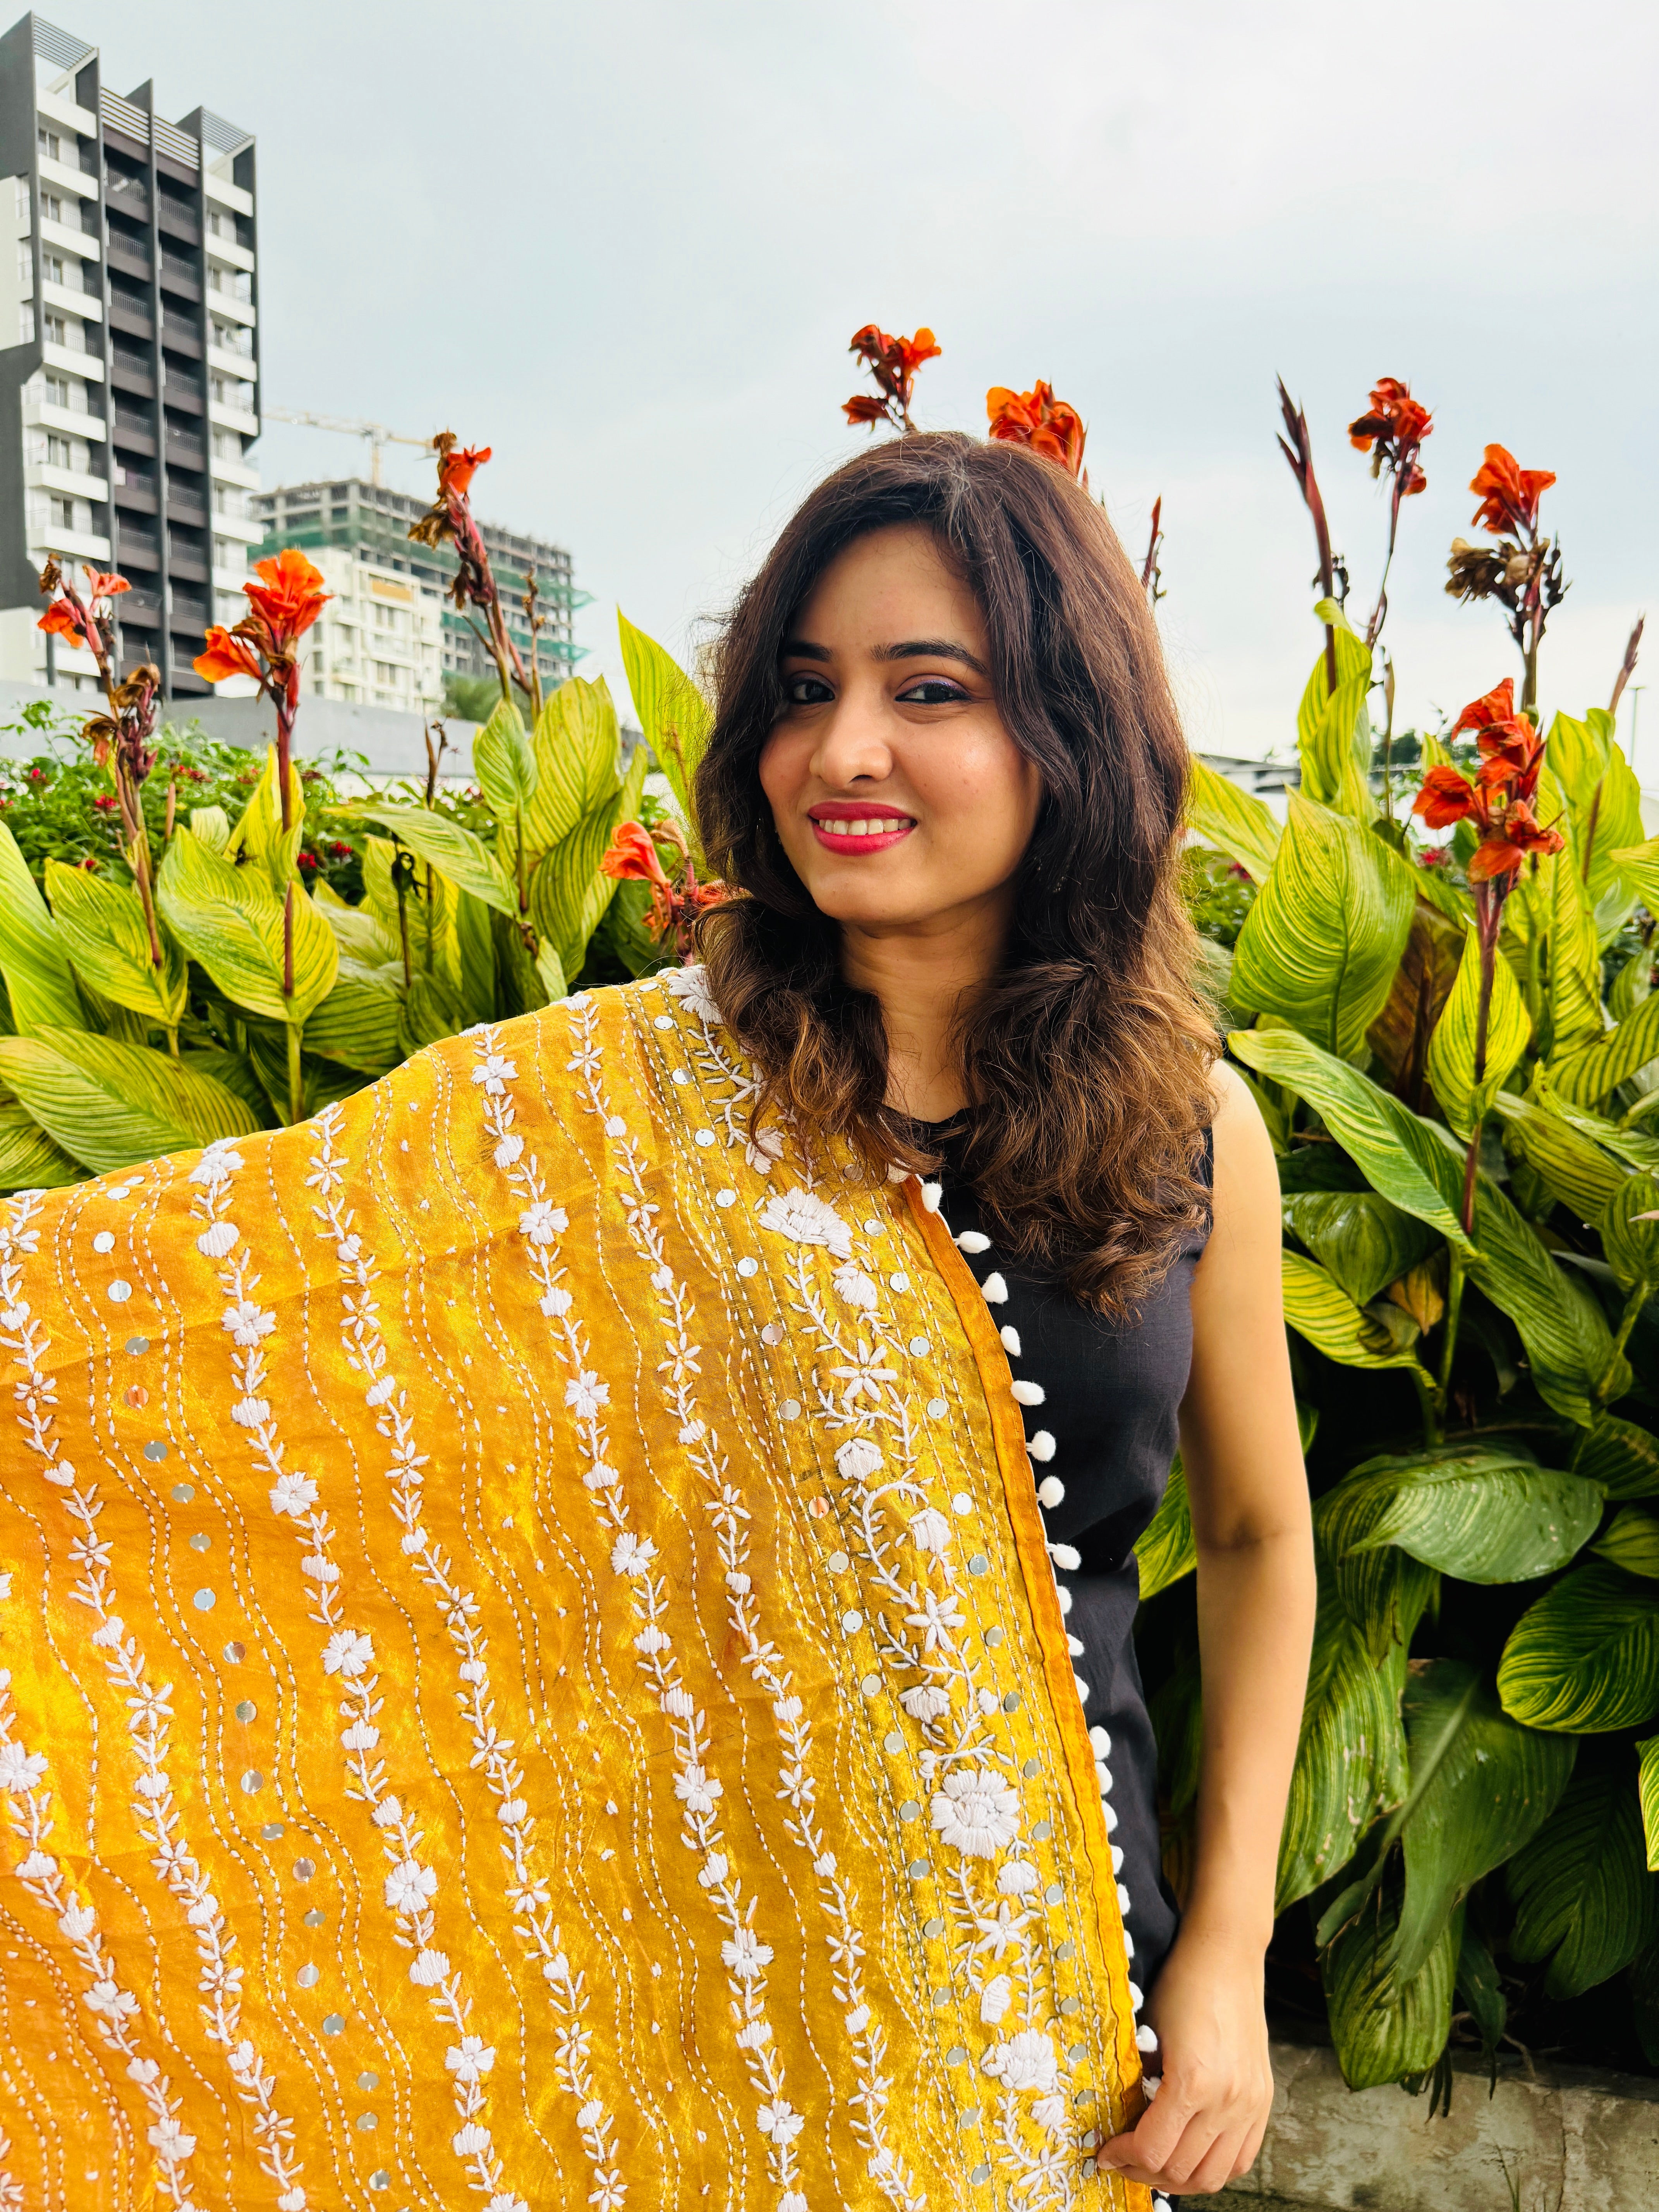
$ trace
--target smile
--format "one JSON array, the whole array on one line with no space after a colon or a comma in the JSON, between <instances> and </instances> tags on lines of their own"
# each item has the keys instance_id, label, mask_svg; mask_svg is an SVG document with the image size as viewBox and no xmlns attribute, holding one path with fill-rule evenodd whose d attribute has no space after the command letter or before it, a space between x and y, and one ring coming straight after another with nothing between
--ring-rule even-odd
<instances>
[{"instance_id":1,"label":"smile","mask_svg":"<svg viewBox=\"0 0 1659 2212\"><path fill-rule=\"evenodd\" d=\"M842 854L864 854L886 848L900 841L917 826L910 817L872 811L869 816L810 817L816 839L824 849Z\"/></svg>"}]
</instances>

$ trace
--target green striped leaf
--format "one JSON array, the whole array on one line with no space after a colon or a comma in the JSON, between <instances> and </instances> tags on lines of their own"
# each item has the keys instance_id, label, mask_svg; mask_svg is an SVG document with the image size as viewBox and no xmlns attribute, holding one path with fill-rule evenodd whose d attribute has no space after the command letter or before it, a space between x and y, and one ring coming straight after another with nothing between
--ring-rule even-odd
<instances>
[{"instance_id":1,"label":"green striped leaf","mask_svg":"<svg viewBox=\"0 0 1659 2212\"><path fill-rule=\"evenodd\" d=\"M1387 1309L1388 1319L1358 1307L1326 1269L1304 1255L1285 1249L1280 1255L1285 1320L1327 1358L1345 1365L1369 1369L1409 1368L1430 1381L1415 1357L1416 1328L1401 1308Z\"/></svg>"},{"instance_id":2,"label":"green striped leaf","mask_svg":"<svg viewBox=\"0 0 1659 2212\"><path fill-rule=\"evenodd\" d=\"M1659 993L1651 993L1615 1026L1588 1048L1550 1061L1549 1081L1563 1099L1578 1106L1598 1106L1613 1091L1659 1056Z\"/></svg>"},{"instance_id":3,"label":"green striped leaf","mask_svg":"<svg viewBox=\"0 0 1659 2212\"><path fill-rule=\"evenodd\" d=\"M1402 1823L1406 1891L1395 1940L1395 1969L1401 1981L1408 1981L1422 1969L1474 1884L1525 1844L1552 1813L1571 1778L1577 1746L1574 1739L1525 1728L1508 1717L1472 1667L1444 1658L1413 1663L1408 1673L1402 1707L1410 1760L1412 1796Z\"/></svg>"},{"instance_id":4,"label":"green striped leaf","mask_svg":"<svg viewBox=\"0 0 1659 2212\"><path fill-rule=\"evenodd\" d=\"M303 1048L374 1076L387 1073L402 1057L399 1032L404 992L401 969L387 963L368 967L343 956L334 986L304 1024Z\"/></svg>"},{"instance_id":5,"label":"green striped leaf","mask_svg":"<svg viewBox=\"0 0 1659 2212\"><path fill-rule=\"evenodd\" d=\"M1474 1249L1461 1228L1462 1166L1430 1126L1367 1078L1293 1030L1233 1031L1227 1041L1230 1051L1253 1070L1287 1086L1312 1106L1375 1190L1408 1213L1425 1222L1466 1254Z\"/></svg>"},{"instance_id":6,"label":"green striped leaf","mask_svg":"<svg viewBox=\"0 0 1659 2212\"><path fill-rule=\"evenodd\" d=\"M1271 870L1244 921L1235 950L1231 999L1239 1010L1277 1014L1328 1052L1352 1062L1367 1054L1366 1030L1385 1006L1410 930L1416 894L1409 872L1391 848L1367 828L1291 793L1287 824Z\"/></svg>"},{"instance_id":7,"label":"green striped leaf","mask_svg":"<svg viewBox=\"0 0 1659 2212\"><path fill-rule=\"evenodd\" d=\"M1601 1000L1600 955L1594 914L1585 895L1571 848L1540 862L1540 872L1548 875L1551 922L1548 998L1550 1012L1550 1060L1571 1054L1602 1040L1605 1026Z\"/></svg>"},{"instance_id":8,"label":"green striped leaf","mask_svg":"<svg viewBox=\"0 0 1659 2212\"><path fill-rule=\"evenodd\" d=\"M572 678L559 686L545 702L533 733L538 781L526 820L526 855L532 864L567 840L615 787L620 771L620 738L617 715L606 683Z\"/></svg>"},{"instance_id":9,"label":"green striped leaf","mask_svg":"<svg viewBox=\"0 0 1659 2212\"><path fill-rule=\"evenodd\" d=\"M45 1030L33 1038L0 1039L0 1077L60 1150L100 1175L224 1137L250 1134L260 1125L241 1098L210 1078L159 1052L75 1030Z\"/></svg>"},{"instance_id":10,"label":"green striped leaf","mask_svg":"<svg viewBox=\"0 0 1659 2212\"><path fill-rule=\"evenodd\" d=\"M503 827L507 848L516 850L514 827L521 815L526 816L539 779L537 756L515 702L503 697L475 733L472 751L474 773L485 801Z\"/></svg>"},{"instance_id":11,"label":"green striped leaf","mask_svg":"<svg viewBox=\"0 0 1659 2212\"><path fill-rule=\"evenodd\" d=\"M1478 1085L1474 1077L1481 982L1480 948L1474 930L1467 935L1454 988L1431 1037L1427 1063L1428 1078L1449 1126L1465 1140L1485 1116L1505 1079L1521 1060L1532 1034L1523 998L1506 961L1495 957L1486 1033L1484 1076Z\"/></svg>"},{"instance_id":12,"label":"green striped leaf","mask_svg":"<svg viewBox=\"0 0 1659 2212\"><path fill-rule=\"evenodd\" d=\"M453 884L499 911L510 914L516 910L516 896L507 873L484 844L470 830L445 814L422 806L364 802L350 810L390 831L421 860L428 862ZM396 927L394 899L392 926Z\"/></svg>"},{"instance_id":13,"label":"green striped leaf","mask_svg":"<svg viewBox=\"0 0 1659 2212\"><path fill-rule=\"evenodd\" d=\"M86 1171L52 1139L21 1103L13 1101L0 1104L0 1191L54 1188L83 1179Z\"/></svg>"},{"instance_id":14,"label":"green striped leaf","mask_svg":"<svg viewBox=\"0 0 1659 2212\"><path fill-rule=\"evenodd\" d=\"M1659 837L1612 850L1610 857L1635 895L1638 896L1650 913L1659 914Z\"/></svg>"},{"instance_id":15,"label":"green striped leaf","mask_svg":"<svg viewBox=\"0 0 1659 2212\"><path fill-rule=\"evenodd\" d=\"M1355 1305L1363 1307L1437 1247L1439 1241L1431 1230L1373 1191L1354 1192L1306 1192L1290 1194L1282 1200L1285 1224L1328 1270Z\"/></svg>"},{"instance_id":16,"label":"green striped leaf","mask_svg":"<svg viewBox=\"0 0 1659 2212\"><path fill-rule=\"evenodd\" d=\"M1497 1584L1534 1579L1563 1567L1594 1534L1602 1514L1602 1494L1598 1486L1580 1474L1541 1468L1524 1446L1480 1443L1367 1461L1352 1472L1340 1489L1366 1481L1387 1489L1390 1500L1370 1529L1347 1545L1351 1557L1393 1544L1425 1565L1472 1583Z\"/></svg>"},{"instance_id":17,"label":"green striped leaf","mask_svg":"<svg viewBox=\"0 0 1659 2212\"><path fill-rule=\"evenodd\" d=\"M1437 1941L1418 1974L1403 1979L1393 1961L1398 1942L1398 1881L1384 1882L1374 1905L1341 1932L1321 1961L1333 2042L1345 2079L1352 2091L1376 2087L1427 2072L1438 2060L1449 2036L1453 1994L1463 1917L1460 1908Z\"/></svg>"},{"instance_id":18,"label":"green striped leaf","mask_svg":"<svg viewBox=\"0 0 1659 2212\"><path fill-rule=\"evenodd\" d=\"M1628 1115L1615 1123L1584 1107L1566 1102L1551 1085L1547 1071L1534 1067L1531 1088L1537 1099L1573 1127L1578 1133L1636 1170L1659 1170L1659 1124L1653 1133L1644 1133L1638 1117Z\"/></svg>"},{"instance_id":19,"label":"green striped leaf","mask_svg":"<svg viewBox=\"0 0 1659 2212\"><path fill-rule=\"evenodd\" d=\"M371 906L351 907L325 883L319 881L312 893L313 902L337 937L342 955L368 967L398 960L400 949L394 927L389 933ZM364 840L389 854L392 849L387 840Z\"/></svg>"},{"instance_id":20,"label":"green striped leaf","mask_svg":"<svg viewBox=\"0 0 1659 2212\"><path fill-rule=\"evenodd\" d=\"M1659 1176L1650 1172L1624 1179L1610 1198L1599 1218L1604 1255L1622 1290L1631 1294L1642 1284L1659 1289Z\"/></svg>"},{"instance_id":21,"label":"green striped leaf","mask_svg":"<svg viewBox=\"0 0 1659 2212\"><path fill-rule=\"evenodd\" d=\"M166 1028L175 1029L184 1017L187 1000L187 967L181 948L157 918L163 958L159 969L152 960L149 933L137 890L47 858L45 870L47 891L60 937L80 977L104 997Z\"/></svg>"},{"instance_id":22,"label":"green striped leaf","mask_svg":"<svg viewBox=\"0 0 1659 2212\"><path fill-rule=\"evenodd\" d=\"M1540 1101L1503 1092L1492 1102L1504 1122L1510 1146L1530 1164L1550 1193L1583 1223L1593 1223L1625 1177L1620 1166L1559 1113Z\"/></svg>"},{"instance_id":23,"label":"green striped leaf","mask_svg":"<svg viewBox=\"0 0 1659 2212\"><path fill-rule=\"evenodd\" d=\"M216 851L223 852L228 845L231 830L228 815L222 808L215 805L189 810L187 825L200 842Z\"/></svg>"},{"instance_id":24,"label":"green striped leaf","mask_svg":"<svg viewBox=\"0 0 1659 2212\"><path fill-rule=\"evenodd\" d=\"M1628 1506L1620 1512L1593 1547L1595 1553L1630 1573L1650 1579L1659 1579L1659 1516L1638 1506Z\"/></svg>"},{"instance_id":25,"label":"green striped leaf","mask_svg":"<svg viewBox=\"0 0 1659 2212\"><path fill-rule=\"evenodd\" d=\"M1188 829L1245 869L1258 885L1264 882L1271 870L1280 836L1279 824L1263 801L1218 774L1195 754L1189 759L1186 818Z\"/></svg>"},{"instance_id":26,"label":"green striped leaf","mask_svg":"<svg viewBox=\"0 0 1659 2212\"><path fill-rule=\"evenodd\" d=\"M1592 708L1583 720L1557 713L1547 738L1547 763L1567 797L1571 847L1578 875L1587 882L1590 904L1598 904L1621 875L1614 853L1640 843L1643 836L1640 786L1615 738L1613 717L1604 709Z\"/></svg>"},{"instance_id":27,"label":"green striped leaf","mask_svg":"<svg viewBox=\"0 0 1659 2212\"><path fill-rule=\"evenodd\" d=\"M1366 824L1375 817L1377 805L1369 784L1372 746L1366 705L1371 682L1371 651L1352 630L1339 602L1321 600L1315 613L1332 629L1337 677L1336 690L1330 690L1328 665L1323 648L1315 664L1298 708L1297 731L1303 792L1310 799Z\"/></svg>"},{"instance_id":28,"label":"green striped leaf","mask_svg":"<svg viewBox=\"0 0 1659 2212\"><path fill-rule=\"evenodd\" d=\"M1196 1567L1196 1557L1188 1495L1182 1465L1178 1453L1173 1462L1163 1499L1154 1517L1134 1546L1139 1576L1139 1595L1143 1602L1184 1577Z\"/></svg>"},{"instance_id":29,"label":"green striped leaf","mask_svg":"<svg viewBox=\"0 0 1659 2212\"><path fill-rule=\"evenodd\" d=\"M1659 1932L1659 1888L1649 1876L1640 1806L1630 1769L1622 1759L1577 1774L1549 1822L1508 1863L1507 1883L1516 1912L1510 1948L1522 1963L1550 1960L1544 1990L1556 1999L1571 1998L1606 1981L1631 1962Z\"/></svg>"},{"instance_id":30,"label":"green striped leaf","mask_svg":"<svg viewBox=\"0 0 1659 2212\"><path fill-rule=\"evenodd\" d=\"M1325 1560L1334 1591L1373 1662L1382 1662L1395 1651L1405 1652L1434 1589L1435 1571L1397 1546L1372 1546L1368 1540L1394 1501L1397 1483L1389 1462L1356 1469L1315 1503L1314 1521L1321 1556Z\"/></svg>"},{"instance_id":31,"label":"green striped leaf","mask_svg":"<svg viewBox=\"0 0 1659 2212\"><path fill-rule=\"evenodd\" d=\"M599 871L599 861L618 823L637 813L646 771L646 755L637 748L624 777L580 823L575 832L542 857L531 885L531 916L537 932L556 954L564 977L574 976L580 969L589 941L616 890L616 883Z\"/></svg>"},{"instance_id":32,"label":"green striped leaf","mask_svg":"<svg viewBox=\"0 0 1659 2212\"><path fill-rule=\"evenodd\" d=\"M1637 1727L1659 1712L1659 1589L1611 1565L1594 1562L1575 1569L1539 1599L1517 1622L1504 1649L1498 1675L1500 1699L1511 1717L1528 1726L1587 1734Z\"/></svg>"},{"instance_id":33,"label":"green striped leaf","mask_svg":"<svg viewBox=\"0 0 1659 2212\"><path fill-rule=\"evenodd\" d=\"M1659 1439L1632 1423L1603 1413L1583 1434L1571 1460L1572 1470L1601 1485L1608 1498L1621 1499L1659 1496Z\"/></svg>"},{"instance_id":34,"label":"green striped leaf","mask_svg":"<svg viewBox=\"0 0 1659 2212\"><path fill-rule=\"evenodd\" d=\"M1659 1872L1659 1735L1647 1740L1637 1747L1639 1759L1638 1791L1644 1826L1648 1868L1650 1872Z\"/></svg>"},{"instance_id":35,"label":"green striped leaf","mask_svg":"<svg viewBox=\"0 0 1659 2212\"><path fill-rule=\"evenodd\" d=\"M676 798L684 823L696 848L696 836L692 800L696 771L712 733L714 718L696 685L662 647L629 623L618 610L618 626L624 665L641 729Z\"/></svg>"},{"instance_id":36,"label":"green striped leaf","mask_svg":"<svg viewBox=\"0 0 1659 2212\"><path fill-rule=\"evenodd\" d=\"M285 993L285 904L254 866L240 867L198 842L188 830L179 830L169 842L158 872L156 896L161 913L185 949L234 1005L264 1018L296 1024L303 1023L326 996L337 976L339 956L337 940L328 923L301 887L289 884L285 896L291 898L294 992Z\"/></svg>"},{"instance_id":37,"label":"green striped leaf","mask_svg":"<svg viewBox=\"0 0 1659 2212\"><path fill-rule=\"evenodd\" d=\"M1482 1175L1476 1183L1475 1235L1480 1255L1470 1266L1471 1280L1515 1322L1526 1351L1534 1388L1548 1406L1581 1425L1588 1425L1600 1411L1597 1391L1613 1365L1612 1335L1601 1305L1575 1272L1558 1264L1537 1233L1497 1186ZM1622 1371L1628 1387L1628 1368L1622 1366L1613 1372L1615 1385Z\"/></svg>"},{"instance_id":38,"label":"green striped leaf","mask_svg":"<svg viewBox=\"0 0 1659 2212\"><path fill-rule=\"evenodd\" d=\"M46 1026L86 1026L86 1017L64 939L54 922L9 830L0 822L0 963L10 1002L12 1023L18 1034L27 1036Z\"/></svg>"},{"instance_id":39,"label":"green striped leaf","mask_svg":"<svg viewBox=\"0 0 1659 2212\"><path fill-rule=\"evenodd\" d=\"M289 769L290 826L286 833L283 830L276 749L269 747L261 775L242 816L222 848L230 860L244 855L246 864L258 868L273 895L280 899L295 874L297 857L304 830L305 807L303 788L298 768L290 761Z\"/></svg>"}]
</instances>

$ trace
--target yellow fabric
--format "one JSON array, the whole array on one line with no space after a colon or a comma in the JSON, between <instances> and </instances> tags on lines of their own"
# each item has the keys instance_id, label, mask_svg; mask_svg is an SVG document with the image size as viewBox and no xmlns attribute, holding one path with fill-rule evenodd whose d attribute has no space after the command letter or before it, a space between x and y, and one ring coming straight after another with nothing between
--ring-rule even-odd
<instances>
[{"instance_id":1,"label":"yellow fabric","mask_svg":"<svg viewBox=\"0 0 1659 2212\"><path fill-rule=\"evenodd\" d=\"M1140 2109L1133 2019L1104 1820L1005 1358L973 1279L915 1182L872 1188L822 1144L745 1145L750 1084L692 969L593 994L442 1044L306 1125L0 1206L0 1331L16 1389L0 1454L0 1660L1 2207L116 2209L548 2208L1135 2207L1147 2194L1093 2171L1091 2147Z\"/></svg>"}]
</instances>

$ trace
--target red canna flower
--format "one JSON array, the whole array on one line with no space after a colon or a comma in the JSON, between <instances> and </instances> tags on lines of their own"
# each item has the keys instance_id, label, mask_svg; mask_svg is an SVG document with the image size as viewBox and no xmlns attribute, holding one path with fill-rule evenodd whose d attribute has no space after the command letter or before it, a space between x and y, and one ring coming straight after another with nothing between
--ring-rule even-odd
<instances>
[{"instance_id":1,"label":"red canna flower","mask_svg":"<svg viewBox=\"0 0 1659 2212\"><path fill-rule=\"evenodd\" d=\"M1415 495L1425 489L1427 480L1416 459L1423 440L1432 431L1431 412L1412 397L1408 385L1393 377L1383 377L1370 392L1370 411L1349 424L1351 444L1363 453L1375 452L1372 474L1376 477L1387 466L1400 475L1401 496Z\"/></svg>"},{"instance_id":2,"label":"red canna flower","mask_svg":"<svg viewBox=\"0 0 1659 2212\"><path fill-rule=\"evenodd\" d=\"M1501 819L1495 817L1470 861L1468 873L1471 882L1477 884L1506 875L1513 879L1529 854L1548 855L1561 849L1565 841L1557 830L1538 824L1528 799L1516 797L1503 807Z\"/></svg>"},{"instance_id":3,"label":"red canna flower","mask_svg":"<svg viewBox=\"0 0 1659 2212\"><path fill-rule=\"evenodd\" d=\"M644 880L665 887L669 880L648 831L636 821L628 821L618 824L600 861L601 872L616 880Z\"/></svg>"},{"instance_id":4,"label":"red canna flower","mask_svg":"<svg viewBox=\"0 0 1659 2212\"><path fill-rule=\"evenodd\" d=\"M1543 755L1543 742L1529 718L1515 711L1512 678L1506 678L1486 695L1465 708L1448 734L1449 740L1466 732L1474 732L1481 757L1480 779L1489 786L1516 780L1514 796L1531 799Z\"/></svg>"},{"instance_id":5,"label":"red canna flower","mask_svg":"<svg viewBox=\"0 0 1659 2212\"><path fill-rule=\"evenodd\" d=\"M650 831L634 820L619 823L599 864L603 873L618 880L643 880L653 885L648 925L660 939L673 937L683 960L691 959L695 948L694 924L698 915L728 896L726 885L721 882L698 883L683 832L672 818L659 824L659 833L675 843L680 857L678 880L665 869Z\"/></svg>"},{"instance_id":6,"label":"red canna flower","mask_svg":"<svg viewBox=\"0 0 1659 2212\"><path fill-rule=\"evenodd\" d=\"M40 619L37 626L40 630L64 636L79 647L87 648L89 643L83 615L67 599L58 599L52 603Z\"/></svg>"},{"instance_id":7,"label":"red canna flower","mask_svg":"<svg viewBox=\"0 0 1659 2212\"><path fill-rule=\"evenodd\" d=\"M490 460L493 448L451 449L441 454L439 464L440 495L452 494L458 497L467 495L477 469Z\"/></svg>"},{"instance_id":8,"label":"red canna flower","mask_svg":"<svg viewBox=\"0 0 1659 2212\"><path fill-rule=\"evenodd\" d=\"M1083 459L1086 430L1079 414L1068 404L1056 400L1048 384L1039 380L1030 392L1020 393L1006 387L994 387L986 393L989 436L994 441L1021 444L1066 468L1074 477L1083 478Z\"/></svg>"},{"instance_id":9,"label":"red canna flower","mask_svg":"<svg viewBox=\"0 0 1659 2212\"><path fill-rule=\"evenodd\" d=\"M890 336L872 322L854 333L848 349L868 366L882 396L878 400L860 394L842 404L849 423L870 425L884 421L904 432L914 428L909 412L915 377L921 364L942 353L931 329L921 326L911 338Z\"/></svg>"},{"instance_id":10,"label":"red canna flower","mask_svg":"<svg viewBox=\"0 0 1659 2212\"><path fill-rule=\"evenodd\" d=\"M240 674L252 677L256 682L262 680L262 665L255 651L222 625L214 625L207 631L205 648L192 662L196 672L208 681L216 683Z\"/></svg>"},{"instance_id":11,"label":"red canna flower","mask_svg":"<svg viewBox=\"0 0 1659 2212\"><path fill-rule=\"evenodd\" d=\"M325 579L301 551L291 548L256 565L259 582L242 586L252 611L238 628L239 634L253 637L251 623L262 623L264 635L255 639L272 659L285 657L297 639L311 628L331 594L322 588Z\"/></svg>"},{"instance_id":12,"label":"red canna flower","mask_svg":"<svg viewBox=\"0 0 1659 2212\"><path fill-rule=\"evenodd\" d=\"M1426 773L1413 805L1413 812L1420 816L1431 829L1447 828L1476 811L1480 797L1470 781L1456 768L1443 764L1432 767Z\"/></svg>"},{"instance_id":13,"label":"red canna flower","mask_svg":"<svg viewBox=\"0 0 1659 2212\"><path fill-rule=\"evenodd\" d=\"M93 603L131 590L130 581L118 574L108 572L96 572L88 566L83 566L83 574L87 580L87 597Z\"/></svg>"},{"instance_id":14,"label":"red canna flower","mask_svg":"<svg viewBox=\"0 0 1659 2212\"><path fill-rule=\"evenodd\" d=\"M1521 469L1507 449L1496 444L1486 447L1484 463L1468 488L1481 499L1472 521L1498 535L1519 536L1536 531L1540 495L1558 481L1553 471Z\"/></svg>"}]
</instances>

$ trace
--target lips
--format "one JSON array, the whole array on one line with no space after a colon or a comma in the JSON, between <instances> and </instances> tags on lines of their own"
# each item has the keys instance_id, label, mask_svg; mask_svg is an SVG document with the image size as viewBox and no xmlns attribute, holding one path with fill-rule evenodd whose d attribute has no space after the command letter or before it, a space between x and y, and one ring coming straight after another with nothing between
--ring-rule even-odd
<instances>
[{"instance_id":1,"label":"lips","mask_svg":"<svg viewBox=\"0 0 1659 2212\"><path fill-rule=\"evenodd\" d=\"M820 805L811 810L809 816L816 839L823 849L840 854L859 854L884 850L898 842L916 827L915 820L905 814L867 804L862 806L848 804Z\"/></svg>"}]
</instances>

